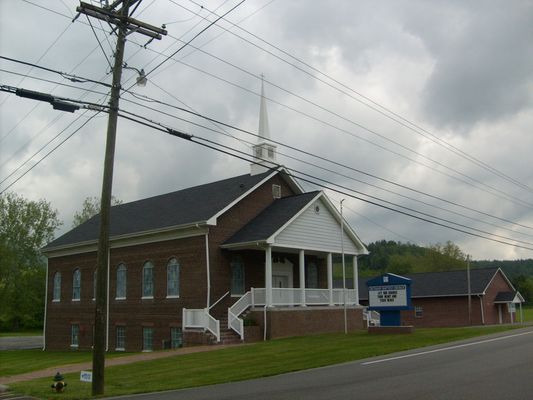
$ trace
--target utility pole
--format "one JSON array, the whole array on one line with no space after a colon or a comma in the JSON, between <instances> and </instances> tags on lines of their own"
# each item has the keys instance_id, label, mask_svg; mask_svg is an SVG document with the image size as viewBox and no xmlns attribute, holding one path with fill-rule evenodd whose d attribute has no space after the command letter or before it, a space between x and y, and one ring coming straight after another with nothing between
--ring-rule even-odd
<instances>
[{"instance_id":1,"label":"utility pole","mask_svg":"<svg viewBox=\"0 0 533 400\"><path fill-rule=\"evenodd\" d=\"M92 371L93 375L92 386L92 396L104 395L104 381L105 359L107 336L107 309L108 295L107 291L108 281L109 255L109 234L114 158L122 72L126 37L130 32L138 32L154 38L161 39L161 34L166 34L165 30L141 22L129 17L129 7L140 0L118 0L106 7L102 8L83 2L77 8L78 13L82 13L95 18L104 20L117 27L117 39L112 85L110 96L110 108L108 122L101 197L100 226L97 255L97 272L95 317ZM118 12L114 9L122 4L122 8Z\"/></svg>"}]
</instances>

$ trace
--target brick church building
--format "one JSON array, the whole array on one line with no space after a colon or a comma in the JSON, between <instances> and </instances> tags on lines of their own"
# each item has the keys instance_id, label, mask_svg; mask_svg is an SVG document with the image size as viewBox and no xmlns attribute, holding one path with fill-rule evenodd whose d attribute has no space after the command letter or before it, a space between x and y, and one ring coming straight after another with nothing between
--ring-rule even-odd
<instances>
[{"instance_id":1,"label":"brick church building","mask_svg":"<svg viewBox=\"0 0 533 400\"><path fill-rule=\"evenodd\" d=\"M270 143L265 103L261 98L259 141L253 148L254 161L250 173L162 195L115 206L111 210L110 247L108 269L107 350L148 351L194 343L214 343L271 338L321 332L343 331L344 301L348 308L350 330L363 328L362 310L357 289L337 289L333 287L332 257L342 251L353 260L354 274L357 278L357 256L368 253L365 246L346 222L341 236L341 215L323 192L306 192L276 160L276 146ZM48 244L43 250L48 259L45 319L45 348L50 349L90 349L92 345L95 305L96 252L100 216L96 216Z\"/></svg>"}]
</instances>

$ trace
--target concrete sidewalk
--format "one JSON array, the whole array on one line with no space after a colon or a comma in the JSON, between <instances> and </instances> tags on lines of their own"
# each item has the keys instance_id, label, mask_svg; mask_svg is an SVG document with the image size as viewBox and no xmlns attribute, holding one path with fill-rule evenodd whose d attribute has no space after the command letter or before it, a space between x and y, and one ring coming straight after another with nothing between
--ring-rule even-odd
<instances>
[{"instance_id":1,"label":"concrete sidewalk","mask_svg":"<svg viewBox=\"0 0 533 400\"><path fill-rule=\"evenodd\" d=\"M106 359L105 367L129 364L134 362L166 358L174 356L218 350L233 347L243 346L243 344L232 344L230 345L213 345L188 347L172 350L153 352L139 353L129 356L120 357L111 359ZM26 381L46 377L52 378L58 371L63 374L67 373L78 372L84 370L91 370L92 366L91 362L71 364L58 366L22 374L2 377L0 377L0 384L7 384L22 381Z\"/></svg>"}]
</instances>

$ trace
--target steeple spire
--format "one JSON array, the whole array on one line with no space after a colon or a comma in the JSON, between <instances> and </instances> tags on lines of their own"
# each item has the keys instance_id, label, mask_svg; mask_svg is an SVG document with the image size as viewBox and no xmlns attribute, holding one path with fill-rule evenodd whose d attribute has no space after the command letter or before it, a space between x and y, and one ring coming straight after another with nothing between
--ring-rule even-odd
<instances>
[{"instance_id":1,"label":"steeple spire","mask_svg":"<svg viewBox=\"0 0 533 400\"><path fill-rule=\"evenodd\" d=\"M266 101L264 93L264 77L261 73L261 86L260 109L259 117L258 140L257 144L252 146L253 156L255 162L251 164L251 175L254 175L265 172L269 169L277 166L276 155L276 146L270 143L270 135L267 110L266 105Z\"/></svg>"},{"instance_id":2,"label":"steeple spire","mask_svg":"<svg viewBox=\"0 0 533 400\"><path fill-rule=\"evenodd\" d=\"M261 74L261 92L260 105L259 124L259 128L258 133L261 139L265 140L269 140L270 138L269 126L268 119L268 115L266 106L266 102L264 94L264 76L265 75Z\"/></svg>"}]
</instances>

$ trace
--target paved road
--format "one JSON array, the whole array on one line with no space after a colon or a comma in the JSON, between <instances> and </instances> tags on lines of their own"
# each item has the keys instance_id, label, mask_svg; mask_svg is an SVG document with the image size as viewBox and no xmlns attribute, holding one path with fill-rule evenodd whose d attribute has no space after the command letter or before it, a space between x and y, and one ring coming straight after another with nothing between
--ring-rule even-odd
<instances>
[{"instance_id":1,"label":"paved road","mask_svg":"<svg viewBox=\"0 0 533 400\"><path fill-rule=\"evenodd\" d=\"M212 399L253 400L300 399L311 400L356 399L375 400L379 399L474 400L533 399L533 327L497 335L433 347L329 367L249 381L190 389L133 396L127 398L164 400L169 399L205 400Z\"/></svg>"},{"instance_id":2,"label":"paved road","mask_svg":"<svg viewBox=\"0 0 533 400\"><path fill-rule=\"evenodd\" d=\"M42 348L43 342L43 336L21 336L19 337L4 337L0 338L0 350L16 350L27 349Z\"/></svg>"}]
</instances>

